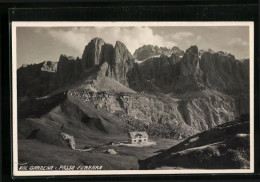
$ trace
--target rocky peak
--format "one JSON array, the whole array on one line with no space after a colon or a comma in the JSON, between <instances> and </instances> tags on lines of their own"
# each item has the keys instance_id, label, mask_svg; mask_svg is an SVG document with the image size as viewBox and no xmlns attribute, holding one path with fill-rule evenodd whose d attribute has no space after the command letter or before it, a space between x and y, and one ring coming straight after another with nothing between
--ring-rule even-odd
<instances>
[{"instance_id":1,"label":"rocky peak","mask_svg":"<svg viewBox=\"0 0 260 182\"><path fill-rule=\"evenodd\" d=\"M235 59L235 56L230 53L224 52L223 51L219 51L215 53L220 56L222 56L229 57L233 59Z\"/></svg>"},{"instance_id":2,"label":"rocky peak","mask_svg":"<svg viewBox=\"0 0 260 182\"><path fill-rule=\"evenodd\" d=\"M174 46L173 45L172 50L180 50L180 48L176 46Z\"/></svg>"},{"instance_id":3,"label":"rocky peak","mask_svg":"<svg viewBox=\"0 0 260 182\"><path fill-rule=\"evenodd\" d=\"M102 63L102 56L103 52L102 48L105 43L103 39L99 38L95 38L91 40L85 48L85 49L82 56L83 67L86 68L90 68L96 65L98 65Z\"/></svg>"},{"instance_id":4,"label":"rocky peak","mask_svg":"<svg viewBox=\"0 0 260 182\"><path fill-rule=\"evenodd\" d=\"M128 80L127 75L129 70L130 71L133 67L134 61L131 54L127 48L122 42L118 41L117 41L114 48L113 53L113 57L111 63L110 61L110 66L107 75L108 77L113 78L123 84L123 85L128 86Z\"/></svg>"},{"instance_id":5,"label":"rocky peak","mask_svg":"<svg viewBox=\"0 0 260 182\"><path fill-rule=\"evenodd\" d=\"M58 63L56 62L48 61L44 61L42 66L41 71L54 72L58 71L57 70L57 67Z\"/></svg>"},{"instance_id":6,"label":"rocky peak","mask_svg":"<svg viewBox=\"0 0 260 182\"><path fill-rule=\"evenodd\" d=\"M189 46L191 47L186 50L185 54L198 54L198 47L195 45L191 45L193 46Z\"/></svg>"},{"instance_id":7,"label":"rocky peak","mask_svg":"<svg viewBox=\"0 0 260 182\"><path fill-rule=\"evenodd\" d=\"M90 42L91 42L95 44L105 43L104 42L104 40L102 38L97 37L93 38Z\"/></svg>"},{"instance_id":8,"label":"rocky peak","mask_svg":"<svg viewBox=\"0 0 260 182\"><path fill-rule=\"evenodd\" d=\"M202 74L203 74L202 70L200 70L199 66L199 62L198 47L196 46L191 46L191 47L187 49L184 55L178 63L180 71L179 78L176 84L175 85L175 90L178 92L187 92L188 90L191 91L196 91L204 89L205 88L201 85L202 79Z\"/></svg>"},{"instance_id":9,"label":"rocky peak","mask_svg":"<svg viewBox=\"0 0 260 182\"><path fill-rule=\"evenodd\" d=\"M182 51L179 47L175 46L173 46L171 50L172 50L172 54L174 54L178 56L183 56L184 55L184 51Z\"/></svg>"},{"instance_id":10,"label":"rocky peak","mask_svg":"<svg viewBox=\"0 0 260 182\"><path fill-rule=\"evenodd\" d=\"M211 49L207 49L209 50L206 52L213 53L215 52Z\"/></svg>"},{"instance_id":11,"label":"rocky peak","mask_svg":"<svg viewBox=\"0 0 260 182\"><path fill-rule=\"evenodd\" d=\"M198 47L196 46L190 46L192 47L188 48L184 54L184 55L180 61L186 65L186 66L190 67L191 70L189 70L193 72L195 67L196 67L197 64L199 59L198 52Z\"/></svg>"},{"instance_id":12,"label":"rocky peak","mask_svg":"<svg viewBox=\"0 0 260 182\"><path fill-rule=\"evenodd\" d=\"M118 41L117 41L115 45L114 52L115 63L116 62L125 61L132 58L132 56L128 49L127 48L122 42Z\"/></svg>"},{"instance_id":13,"label":"rocky peak","mask_svg":"<svg viewBox=\"0 0 260 182\"><path fill-rule=\"evenodd\" d=\"M207 49L209 50L200 49L202 50L199 50L199 54L198 52L200 58L204 53L214 54L213 53L215 52L211 49Z\"/></svg>"},{"instance_id":14,"label":"rocky peak","mask_svg":"<svg viewBox=\"0 0 260 182\"><path fill-rule=\"evenodd\" d=\"M66 54L61 54L59 58L59 62L62 62L68 60L72 60L73 58L73 57L65 55Z\"/></svg>"},{"instance_id":15,"label":"rocky peak","mask_svg":"<svg viewBox=\"0 0 260 182\"><path fill-rule=\"evenodd\" d=\"M59 58L58 65L57 63L57 68L58 70L59 66L66 64L69 62L73 62L77 59L75 57L64 55L66 54L61 54Z\"/></svg>"}]
</instances>

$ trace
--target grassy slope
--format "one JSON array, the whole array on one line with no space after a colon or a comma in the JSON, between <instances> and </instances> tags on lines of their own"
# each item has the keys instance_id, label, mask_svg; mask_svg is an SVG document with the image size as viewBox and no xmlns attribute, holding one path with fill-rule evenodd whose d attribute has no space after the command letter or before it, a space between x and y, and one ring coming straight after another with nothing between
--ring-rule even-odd
<instances>
[{"instance_id":1,"label":"grassy slope","mask_svg":"<svg viewBox=\"0 0 260 182\"><path fill-rule=\"evenodd\" d=\"M176 140L162 139L154 139L159 144L154 146L140 148L138 147L131 147L121 146L123 147L115 146L101 146L90 152L83 152L77 151L67 148L59 147L40 142L36 140L27 139L19 140L19 158L19 163L24 163L26 162L28 166L35 165L51 165L55 166L64 165L77 165L75 166L84 165L102 165L104 170L114 170L135 169L139 169L138 160L147 158L152 156L162 149L165 149L181 141ZM115 149L119 153L115 155L109 154L104 151L111 148Z\"/></svg>"},{"instance_id":2,"label":"grassy slope","mask_svg":"<svg viewBox=\"0 0 260 182\"><path fill-rule=\"evenodd\" d=\"M44 143L41 143L35 140L19 140L19 163L28 162L27 166L36 165L50 165L54 166L67 165L73 165L77 166L82 165L102 165L104 169L114 169L112 170L119 169L137 169L138 165L137 161L134 157L130 156L112 155L104 153L92 153L76 151L71 149L65 149L61 147L57 147L53 145L49 145Z\"/></svg>"},{"instance_id":3,"label":"grassy slope","mask_svg":"<svg viewBox=\"0 0 260 182\"><path fill-rule=\"evenodd\" d=\"M103 165L104 169L139 169L138 160L153 156L155 154L160 150L169 148L171 146L181 141L178 140L162 139L151 139L156 141L158 145L140 148L136 147L118 146L106 145L112 142L122 141L127 140L127 133L123 122L105 112L97 111L92 105L84 104L69 97L59 105L53 108L50 112L39 117L27 118L19 121L19 138L18 143L19 163L27 162L30 165L52 165L56 166L63 165ZM64 125L64 132L74 136L76 143L76 148L82 149L92 147L96 147L92 152L81 152L70 149L62 139L60 135L62 125ZM111 155L104 152L112 147L119 153L116 155Z\"/></svg>"},{"instance_id":4,"label":"grassy slope","mask_svg":"<svg viewBox=\"0 0 260 182\"><path fill-rule=\"evenodd\" d=\"M169 168L191 168L198 169L196 168L213 169L230 169L249 168L249 119L245 116L231 122L225 123L205 132L195 135L187 139L181 143L159 154L147 159L139 161L141 169L161 169L166 167Z\"/></svg>"}]
</instances>

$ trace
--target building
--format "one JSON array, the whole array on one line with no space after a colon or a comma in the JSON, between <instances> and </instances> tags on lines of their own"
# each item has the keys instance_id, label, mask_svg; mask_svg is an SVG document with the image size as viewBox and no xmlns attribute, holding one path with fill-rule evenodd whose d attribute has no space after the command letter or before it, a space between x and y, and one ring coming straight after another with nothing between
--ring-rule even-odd
<instances>
[{"instance_id":1,"label":"building","mask_svg":"<svg viewBox=\"0 0 260 182\"><path fill-rule=\"evenodd\" d=\"M128 136L129 140L132 144L139 144L143 143L148 142L148 136L147 132L143 131L141 132L129 132Z\"/></svg>"}]
</instances>

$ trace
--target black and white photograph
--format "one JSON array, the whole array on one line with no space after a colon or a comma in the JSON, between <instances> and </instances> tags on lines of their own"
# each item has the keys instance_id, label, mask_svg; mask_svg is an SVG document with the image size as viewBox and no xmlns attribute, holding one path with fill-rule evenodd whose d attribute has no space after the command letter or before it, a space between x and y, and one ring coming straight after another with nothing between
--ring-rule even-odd
<instances>
[{"instance_id":1,"label":"black and white photograph","mask_svg":"<svg viewBox=\"0 0 260 182\"><path fill-rule=\"evenodd\" d=\"M254 41L253 22L12 22L12 99L13 171L15 176L59 175L156 174L245 173L254 173Z\"/></svg>"}]
</instances>

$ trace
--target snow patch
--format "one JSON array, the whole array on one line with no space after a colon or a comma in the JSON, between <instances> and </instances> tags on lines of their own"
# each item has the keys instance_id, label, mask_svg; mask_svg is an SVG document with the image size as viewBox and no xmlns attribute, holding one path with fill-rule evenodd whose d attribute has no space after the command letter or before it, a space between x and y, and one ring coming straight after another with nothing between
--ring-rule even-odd
<instances>
[{"instance_id":1,"label":"snow patch","mask_svg":"<svg viewBox=\"0 0 260 182\"><path fill-rule=\"evenodd\" d=\"M249 134L240 133L236 135L236 137L245 138L249 137Z\"/></svg>"},{"instance_id":2,"label":"snow patch","mask_svg":"<svg viewBox=\"0 0 260 182\"><path fill-rule=\"evenodd\" d=\"M196 141L200 138L198 136L194 138L192 138L188 141L191 143Z\"/></svg>"}]
</instances>

